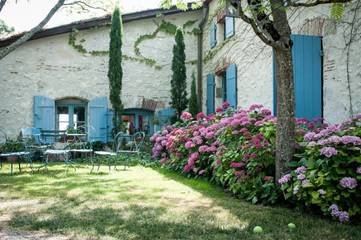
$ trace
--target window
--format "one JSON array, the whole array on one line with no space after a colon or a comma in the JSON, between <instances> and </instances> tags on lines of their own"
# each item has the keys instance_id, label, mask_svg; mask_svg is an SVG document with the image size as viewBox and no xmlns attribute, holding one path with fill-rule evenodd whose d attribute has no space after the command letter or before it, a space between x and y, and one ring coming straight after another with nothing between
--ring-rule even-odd
<instances>
[{"instance_id":1,"label":"window","mask_svg":"<svg viewBox=\"0 0 361 240\"><path fill-rule=\"evenodd\" d=\"M234 17L227 17L226 15L224 22L224 39L226 39L232 37L235 33L235 22Z\"/></svg>"},{"instance_id":2,"label":"window","mask_svg":"<svg viewBox=\"0 0 361 240\"><path fill-rule=\"evenodd\" d=\"M87 124L86 119L86 113L87 103L84 101L76 99L62 99L64 100L60 100L56 101L56 126L57 130L66 130L69 128L78 129L80 128L84 130Z\"/></svg>"},{"instance_id":3,"label":"window","mask_svg":"<svg viewBox=\"0 0 361 240\"><path fill-rule=\"evenodd\" d=\"M215 22L213 22L210 27L210 47L213 48L217 45L217 26Z\"/></svg>"}]
</instances>

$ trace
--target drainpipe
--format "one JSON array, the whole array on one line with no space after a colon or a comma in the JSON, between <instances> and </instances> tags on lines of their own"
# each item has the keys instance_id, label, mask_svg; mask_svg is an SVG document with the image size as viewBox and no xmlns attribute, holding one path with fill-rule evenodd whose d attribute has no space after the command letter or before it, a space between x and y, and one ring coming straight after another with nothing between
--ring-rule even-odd
<instances>
[{"instance_id":1,"label":"drainpipe","mask_svg":"<svg viewBox=\"0 0 361 240\"><path fill-rule=\"evenodd\" d=\"M202 17L201 21L199 25L200 33L198 36L198 43L197 41L198 47L198 58L197 65L198 79L197 84L198 96L198 100L200 108L199 110L202 111L203 105L203 84L202 86L203 78L203 28L207 18L209 10L208 4L204 4L204 6L202 10Z\"/></svg>"}]
</instances>

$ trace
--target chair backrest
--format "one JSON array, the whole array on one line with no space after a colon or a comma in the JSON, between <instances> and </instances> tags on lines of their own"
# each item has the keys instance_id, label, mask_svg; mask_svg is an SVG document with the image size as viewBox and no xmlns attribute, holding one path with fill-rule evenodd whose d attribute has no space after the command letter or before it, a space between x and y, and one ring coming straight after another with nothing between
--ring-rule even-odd
<instances>
[{"instance_id":1,"label":"chair backrest","mask_svg":"<svg viewBox=\"0 0 361 240\"><path fill-rule=\"evenodd\" d=\"M133 135L130 135L123 132L120 132L115 136L113 145L114 149L114 151L118 152L118 151L122 150L139 151L144 142L145 137L145 133L143 132L138 132Z\"/></svg>"},{"instance_id":2,"label":"chair backrest","mask_svg":"<svg viewBox=\"0 0 361 240\"><path fill-rule=\"evenodd\" d=\"M22 141L30 142L29 141L36 143L34 144L42 144L41 136L41 132L39 128L22 128L21 131L21 135Z\"/></svg>"},{"instance_id":3,"label":"chair backrest","mask_svg":"<svg viewBox=\"0 0 361 240\"><path fill-rule=\"evenodd\" d=\"M133 138L134 143L135 151L140 151L144 143L145 139L145 132L138 132L134 134L134 140Z\"/></svg>"}]
</instances>

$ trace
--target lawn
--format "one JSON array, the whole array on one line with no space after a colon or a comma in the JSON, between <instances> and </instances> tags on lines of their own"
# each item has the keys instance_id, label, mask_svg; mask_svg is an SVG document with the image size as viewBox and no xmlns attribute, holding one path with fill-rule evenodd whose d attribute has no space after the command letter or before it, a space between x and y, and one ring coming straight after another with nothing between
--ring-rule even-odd
<instances>
[{"instance_id":1,"label":"lawn","mask_svg":"<svg viewBox=\"0 0 361 240\"><path fill-rule=\"evenodd\" d=\"M1 170L0 181L0 239L6 239L6 234L15 234L30 236L42 236L46 239L244 239L278 239L361 239L361 226L342 225L336 222L283 208L252 205L231 196L220 189L202 180L188 179L171 172L161 169L146 168L141 166L134 166L125 171L113 171L109 173L104 165L99 173L89 174L89 168L81 164L75 173L72 169L67 174L63 166L59 164L50 167L48 172L41 171L34 174L25 173L8 176L8 164ZM262 226L265 231L261 234L255 234L251 231L256 224ZM294 222L298 226L292 231L287 228L289 222Z\"/></svg>"}]
</instances>

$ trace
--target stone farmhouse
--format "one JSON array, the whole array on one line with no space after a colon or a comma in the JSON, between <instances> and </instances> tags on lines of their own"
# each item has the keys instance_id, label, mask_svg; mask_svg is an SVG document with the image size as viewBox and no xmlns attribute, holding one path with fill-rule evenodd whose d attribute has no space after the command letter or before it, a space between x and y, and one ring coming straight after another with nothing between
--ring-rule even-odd
<instances>
[{"instance_id":1,"label":"stone farmhouse","mask_svg":"<svg viewBox=\"0 0 361 240\"><path fill-rule=\"evenodd\" d=\"M202 9L185 11L157 9L131 13L123 15L124 30L123 49L123 78L122 99L125 109L123 119L137 129L152 133L168 122L173 112L169 106L172 50L174 43L174 32L177 27L183 27L185 34L186 56L188 87L190 87L192 72L197 76L198 97L204 112L211 113L225 100L233 106L247 107L254 103L260 103L276 112L275 106L274 65L272 49L261 42L246 23L231 14L232 8L220 8L216 1L208 0ZM86 20L44 30L38 33L28 42L0 61L0 128L5 130L8 135L15 137L23 127L33 127L63 130L69 127L92 126L89 136L90 140L110 141L110 136L112 111L108 98L109 93L107 73L110 15L99 18ZM340 122L350 117L350 107L356 113L361 112L361 62L360 58L361 40L357 39L347 48L347 35L350 25L330 19L328 5L291 11L289 16L293 33L294 46L293 50L296 100L296 118L317 118L322 117L333 123ZM9 38L0 40L0 47L7 46L21 35L16 35ZM346 9L343 22L349 21L353 15L351 6Z\"/></svg>"}]
</instances>

